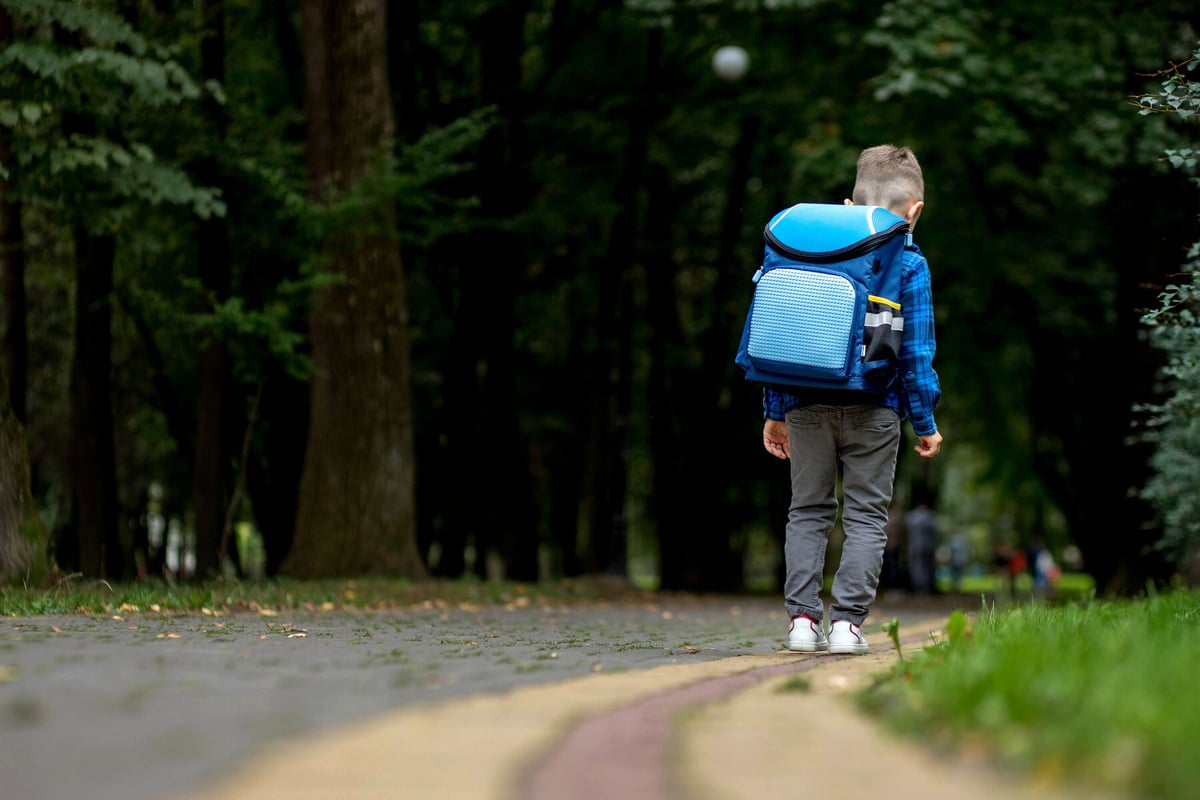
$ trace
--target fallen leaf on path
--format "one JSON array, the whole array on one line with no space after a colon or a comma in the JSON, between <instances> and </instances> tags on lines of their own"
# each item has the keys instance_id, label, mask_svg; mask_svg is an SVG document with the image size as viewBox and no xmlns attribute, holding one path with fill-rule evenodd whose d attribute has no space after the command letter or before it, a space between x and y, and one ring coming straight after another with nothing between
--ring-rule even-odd
<instances>
[{"instance_id":1,"label":"fallen leaf on path","mask_svg":"<svg viewBox=\"0 0 1200 800\"><path fill-rule=\"evenodd\" d=\"M17 670L13 667L0 665L0 683L12 682L17 679Z\"/></svg>"},{"instance_id":2,"label":"fallen leaf on path","mask_svg":"<svg viewBox=\"0 0 1200 800\"><path fill-rule=\"evenodd\" d=\"M169 639L177 639L181 638L181 634L171 633L165 633L161 634L158 634L157 638L162 639L164 638Z\"/></svg>"}]
</instances>

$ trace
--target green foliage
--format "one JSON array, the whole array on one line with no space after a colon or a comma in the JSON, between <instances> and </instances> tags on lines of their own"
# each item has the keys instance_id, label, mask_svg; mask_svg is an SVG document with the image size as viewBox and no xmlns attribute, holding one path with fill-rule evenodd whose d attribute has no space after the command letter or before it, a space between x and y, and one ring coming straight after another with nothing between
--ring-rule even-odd
<instances>
[{"instance_id":1,"label":"green foliage","mask_svg":"<svg viewBox=\"0 0 1200 800\"><path fill-rule=\"evenodd\" d=\"M965 614L960 610L955 610L948 619L945 632L950 646L957 646L966 641L971 634L970 625Z\"/></svg>"},{"instance_id":2,"label":"green foliage","mask_svg":"<svg viewBox=\"0 0 1200 800\"><path fill-rule=\"evenodd\" d=\"M1200 650L1200 593L1179 591L1127 603L1099 602L1055 609L1032 606L1001 613L984 611L970 628L947 629L948 638L909 660L902 675L885 679L862 694L859 701L897 730L951 750L961 747L983 748L998 760L1048 784L1060 782L1085 789L1115 789L1137 797L1174 800L1194 797L1200 776L1192 745L1200 733L1200 719L1187 692Z\"/></svg>"},{"instance_id":3,"label":"green foliage","mask_svg":"<svg viewBox=\"0 0 1200 800\"><path fill-rule=\"evenodd\" d=\"M1143 315L1143 322L1150 327L1151 341L1168 356L1161 373L1166 400L1139 408L1148 416L1148 438L1158 445L1150 462L1154 472L1141 494L1155 505L1162 517L1164 529L1157 546L1177 562L1186 564L1200 541L1200 315L1200 239L1190 247L1187 260L1181 267L1180 282L1168 284L1159 295L1159 305ZM1183 121L1193 123L1200 106L1200 82L1188 79L1200 62L1200 46L1189 61L1164 69L1160 93L1138 97L1139 114L1168 113ZM1191 148L1166 149L1165 157L1173 167L1194 174L1198 152Z\"/></svg>"},{"instance_id":4,"label":"green foliage","mask_svg":"<svg viewBox=\"0 0 1200 800\"><path fill-rule=\"evenodd\" d=\"M997 535L1040 531L1060 546L1069 523L1056 500L1121 495L1084 477L1084 467L1112 458L1125 421L1088 403L1064 420L1058 400L1039 421L1036 399L1080 396L1105 366L1094 355L1114 352L1117 285L1146 283L1112 256L1122 198L1140 198L1148 170L1130 170L1152 152L1188 168L1195 151L1162 135L1174 114L1130 115L1131 65L1160 64L1185 27L1147 21L1176 11L1166 2L1145 10L1105 1L1085 14L1066 1L999 6L978 0L893 0L867 10L849 0L650 0L634 3L532 4L522 27L487 26L500 3L456 1L409 6L390 32L398 140L360 182L327 205L309 204L304 173L303 57L286 4L244 0L227 3L224 86L199 81L199 9L193 4L140 3L136 31L98 2L10 0L17 39L0 54L0 127L13 147L4 165L29 233L32 345L31 442L45 506L67 519L65 366L70 347L70 226L78 219L117 237L114 357L122 506L137 511L147 482L180 475L175 495L186 497L188 436L199 343L219 336L233 354L239 391L249 395L264 374L308 375L303 340L311 291L341 278L321 271L337 236L398 236L410 292L419 469L430 540L442 546L444 500L472 434L456 430L482 387L512 385L521 441L511 448L524 466L543 544L570 537L603 485L602 447L616 425L629 432L629 528L650 554L672 523L650 517L673 479L671 465L650 463L648 440L686 441L690 430L722 431L709 450L711 512L713 530L762 529L777 480L751 445L757 403L729 363L766 218L786 202L848 196L859 147L891 139L913 145L927 167L930 198L919 240L932 258L939 316L938 366L950 399L938 419L958 444L924 478L942 486L947 519ZM200 291L195 221L220 216L229 221L231 284L220 298ZM473 337L462 323L494 298L464 299L475 270L503 276L516 301ZM716 47L736 40L751 52L751 71L735 85L714 78L710 58ZM1157 219L1129 235L1153 245L1179 226ZM632 367L622 375L613 358L626 325ZM506 427L508 413L485 403L475 416ZM658 378L671 396L658 409L646 407ZM630 250L617 253L617 223L631 223ZM625 418L611 419L618 390L633 398ZM486 249L494 233L511 234L499 259ZM1077 353L1047 370L1040 353ZM483 71L508 53L513 70ZM163 385L177 394L172 425ZM487 175L503 175L503 186L480 187ZM637 128L645 135L645 154L634 154ZM170 511L187 519L186 498Z\"/></svg>"},{"instance_id":5,"label":"green foliage","mask_svg":"<svg viewBox=\"0 0 1200 800\"><path fill-rule=\"evenodd\" d=\"M1131 335L1133 314L1148 303L1144 287L1162 282L1163 256L1177 257L1180 208L1188 187L1170 176L1167 162L1131 169L1168 148L1186 160L1186 147L1163 114L1148 122L1131 117L1127 100L1145 78L1138 70L1192 49L1192 28L1176 18L1182 7L1165 3L1149 13L1113 2L1098 3L1085 15L1067 3L1013 4L898 0L883 4L868 41L889 53L887 62L869 84L882 106L897 108L889 138L911 142L926 166L928 204L917 238L930 256L938 314L938 368L951 401L938 415L959 445L937 468L959 491L945 493L947 516L1019 542L1041 535L1058 551L1072 532L1105 591L1110 577L1100 565L1109 559L1146 566L1140 541L1129 546L1138 556L1114 556L1130 539L1103 544L1094 534L1101 518L1115 510L1082 500L1092 493L1124 498L1144 482L1145 449L1131 449L1127 434L1134 404L1151 398L1149 359L1140 359L1117 388L1064 419L1054 397L1082 397L1111 366L1112 357L1138 348ZM1142 506L1120 503L1132 530L1152 527ZM1118 450L1124 455L1115 469L1097 469ZM988 320L971 331L965 320Z\"/></svg>"},{"instance_id":6,"label":"green foliage","mask_svg":"<svg viewBox=\"0 0 1200 800\"><path fill-rule=\"evenodd\" d=\"M147 50L146 42L120 18L77 2L64 2L60 0L5 0L5 8L16 18L26 21L38 29L47 29L53 26L75 33L85 34L99 46L114 48L122 46L139 55Z\"/></svg>"},{"instance_id":7,"label":"green foliage","mask_svg":"<svg viewBox=\"0 0 1200 800\"><path fill-rule=\"evenodd\" d=\"M389 189L397 204L398 228L404 239L427 245L449 232L465 227L463 213L477 207L477 198L456 196L443 189L446 182L471 170L476 165L466 158L500 120L493 106L473 111L443 126L430 129L414 144L402 148L393 168L383 173L391 176L392 183Z\"/></svg>"},{"instance_id":8,"label":"green foliage","mask_svg":"<svg viewBox=\"0 0 1200 800\"><path fill-rule=\"evenodd\" d=\"M152 47L120 18L74 3L45 0L23 0L6 4L14 20L17 36L0 54L0 121L10 141L11 157L0 165L0 178L11 180L13 196L27 202L52 205L97 230L108 230L132 214L125 204L134 201L154 206L165 203L183 207L202 218L225 214L225 204L214 189L197 186L180 168L161 161L152 146L138 139L132 120L139 114L183 106L205 96L190 74L163 49ZM51 34L51 29L70 32L78 39L74 46Z\"/></svg>"},{"instance_id":9,"label":"green foliage","mask_svg":"<svg viewBox=\"0 0 1200 800\"><path fill-rule=\"evenodd\" d=\"M447 180L470 171L475 165L463 157L477 146L497 120L494 108L482 108L427 132L414 144L400 148L397 156L395 142L385 142L365 177L347 191L332 197L327 205L307 209L321 240L354 250L362 239L399 236L404 240L427 245L448 232L465 227L462 213L478 206L475 196L456 196L441 189Z\"/></svg>"},{"instance_id":10,"label":"green foliage","mask_svg":"<svg viewBox=\"0 0 1200 800\"><path fill-rule=\"evenodd\" d=\"M887 634L893 643L899 659L902 661L904 660L899 634L899 622L898 618L893 618L882 626L882 630Z\"/></svg>"},{"instance_id":11,"label":"green foliage","mask_svg":"<svg viewBox=\"0 0 1200 800\"><path fill-rule=\"evenodd\" d=\"M1198 49L1189 60L1181 64L1173 64L1158 74L1163 77L1160 93L1143 95L1136 100L1140 114L1168 113L1176 115L1180 120L1189 121L1200 112L1200 82L1191 80L1186 73L1194 72L1200 60L1200 49ZM1181 165L1173 161L1174 166Z\"/></svg>"}]
</instances>

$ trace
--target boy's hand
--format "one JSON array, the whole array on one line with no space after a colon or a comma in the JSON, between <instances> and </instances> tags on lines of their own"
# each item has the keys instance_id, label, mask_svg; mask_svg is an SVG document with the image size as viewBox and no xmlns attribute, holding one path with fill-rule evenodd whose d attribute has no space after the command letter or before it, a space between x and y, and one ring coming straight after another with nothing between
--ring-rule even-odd
<instances>
[{"instance_id":1,"label":"boy's hand","mask_svg":"<svg viewBox=\"0 0 1200 800\"><path fill-rule=\"evenodd\" d=\"M939 453L942 440L941 433L936 431L928 435L919 436L920 443L914 449L917 453L923 457L931 458L935 456Z\"/></svg>"},{"instance_id":2,"label":"boy's hand","mask_svg":"<svg viewBox=\"0 0 1200 800\"><path fill-rule=\"evenodd\" d=\"M766 451L777 458L786 460L790 458L790 449L788 441L788 433L786 423L782 421L769 419L764 422L763 443Z\"/></svg>"}]
</instances>

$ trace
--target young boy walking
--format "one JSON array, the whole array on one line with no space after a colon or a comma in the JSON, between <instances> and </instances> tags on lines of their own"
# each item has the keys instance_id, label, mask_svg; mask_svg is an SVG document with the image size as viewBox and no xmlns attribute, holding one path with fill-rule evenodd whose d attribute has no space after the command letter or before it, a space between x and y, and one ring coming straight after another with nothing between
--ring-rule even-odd
<instances>
[{"instance_id":1,"label":"young boy walking","mask_svg":"<svg viewBox=\"0 0 1200 800\"><path fill-rule=\"evenodd\" d=\"M785 392L764 388L763 445L769 454L790 461L791 501L785 535L785 607L791 619L787 646L792 651L864 655L869 647L860 629L874 603L887 539L885 531L894 484L902 421L907 418L920 441L914 450L923 457L937 456L942 440L932 413L940 398L940 384L932 363L936 347L929 266L921 251L912 243L903 252L900 303L903 324L897 378L884 394L798 387ZM907 220L912 232L924 205L924 176L914 153L907 147L882 145L865 149L858 158L856 182L848 204L880 206ZM842 479L844 546L832 586L828 634L824 630L825 609L821 597L826 546L840 507L835 488L840 467Z\"/></svg>"}]
</instances>

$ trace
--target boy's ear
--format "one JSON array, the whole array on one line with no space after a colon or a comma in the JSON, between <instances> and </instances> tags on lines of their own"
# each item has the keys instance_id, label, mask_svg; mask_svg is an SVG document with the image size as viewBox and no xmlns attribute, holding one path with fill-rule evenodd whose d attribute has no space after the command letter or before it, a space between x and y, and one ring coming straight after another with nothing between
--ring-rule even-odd
<instances>
[{"instance_id":1,"label":"boy's ear","mask_svg":"<svg viewBox=\"0 0 1200 800\"><path fill-rule=\"evenodd\" d=\"M910 206L905 216L911 227L915 225L924 206L924 201L915 201Z\"/></svg>"},{"instance_id":2,"label":"boy's ear","mask_svg":"<svg viewBox=\"0 0 1200 800\"><path fill-rule=\"evenodd\" d=\"M854 204L852 200L848 198L847 198L845 199L844 200L844 205L852 205Z\"/></svg>"}]
</instances>

